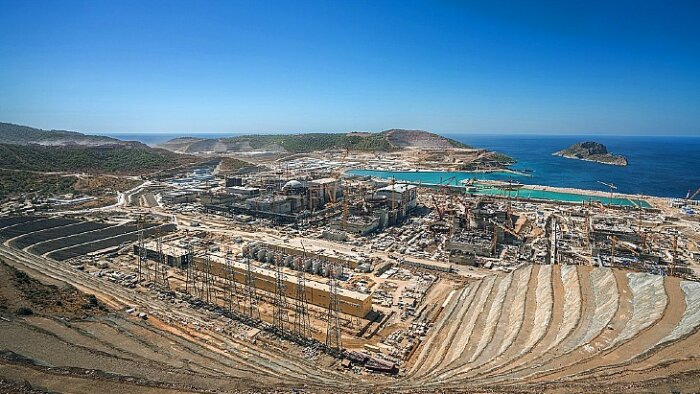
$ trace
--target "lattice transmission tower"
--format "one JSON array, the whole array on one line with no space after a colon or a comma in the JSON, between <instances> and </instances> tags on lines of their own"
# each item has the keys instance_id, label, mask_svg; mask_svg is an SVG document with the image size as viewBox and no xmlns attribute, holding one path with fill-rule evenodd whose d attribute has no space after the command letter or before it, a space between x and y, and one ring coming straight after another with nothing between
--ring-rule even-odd
<instances>
[{"instance_id":1,"label":"lattice transmission tower","mask_svg":"<svg viewBox=\"0 0 700 394\"><path fill-rule=\"evenodd\" d=\"M275 258L275 292L273 318L273 325L278 329L280 333L284 333L285 330L289 325L288 306L286 294L286 278L282 270L282 259L280 255Z\"/></svg>"},{"instance_id":2,"label":"lattice transmission tower","mask_svg":"<svg viewBox=\"0 0 700 394\"><path fill-rule=\"evenodd\" d=\"M295 306L295 333L302 338L308 338L311 333L310 321L308 311L308 301L305 287L306 283L305 277L304 266L305 262L303 258L298 258L296 266L297 270L296 274L297 284Z\"/></svg>"},{"instance_id":3,"label":"lattice transmission tower","mask_svg":"<svg viewBox=\"0 0 700 394\"><path fill-rule=\"evenodd\" d=\"M186 247L187 249L185 261L186 267L186 281L185 285L186 289L186 293L197 297L197 284L198 276L196 270L196 264L194 260L194 245L192 240L188 232L186 235Z\"/></svg>"},{"instance_id":4,"label":"lattice transmission tower","mask_svg":"<svg viewBox=\"0 0 700 394\"><path fill-rule=\"evenodd\" d=\"M145 247L144 231L143 227L143 223L139 220L137 227L138 229L138 280L140 281L144 279L150 280L149 270L147 258L147 251Z\"/></svg>"},{"instance_id":5,"label":"lattice transmission tower","mask_svg":"<svg viewBox=\"0 0 700 394\"><path fill-rule=\"evenodd\" d=\"M154 281L156 285L166 289L169 288L168 277L167 271L168 273L167 265L165 261L165 255L163 251L163 243L162 234L159 227L156 229L157 239L156 261L154 265Z\"/></svg>"},{"instance_id":6,"label":"lattice transmission tower","mask_svg":"<svg viewBox=\"0 0 700 394\"><path fill-rule=\"evenodd\" d=\"M201 287L200 298L210 304L215 298L215 292L213 284L213 277L211 259L208 249L205 252L205 256L204 261L201 268Z\"/></svg>"},{"instance_id":7,"label":"lattice transmission tower","mask_svg":"<svg viewBox=\"0 0 700 394\"><path fill-rule=\"evenodd\" d=\"M340 351L342 344L341 337L339 309L338 286L336 275L336 265L333 263L329 263L329 303L327 313L326 347Z\"/></svg>"},{"instance_id":8,"label":"lattice transmission tower","mask_svg":"<svg viewBox=\"0 0 700 394\"><path fill-rule=\"evenodd\" d=\"M260 320L260 315L258 307L258 297L255 284L255 277L252 268L251 263L251 259L247 258L245 261L246 269L245 292L247 304L247 313L251 319Z\"/></svg>"},{"instance_id":9,"label":"lattice transmission tower","mask_svg":"<svg viewBox=\"0 0 700 394\"><path fill-rule=\"evenodd\" d=\"M225 266L225 281L226 301L228 310L231 315L235 312L240 311L240 303L238 297L237 287L235 279L235 274L233 254L232 250L228 250L226 254Z\"/></svg>"}]
</instances>

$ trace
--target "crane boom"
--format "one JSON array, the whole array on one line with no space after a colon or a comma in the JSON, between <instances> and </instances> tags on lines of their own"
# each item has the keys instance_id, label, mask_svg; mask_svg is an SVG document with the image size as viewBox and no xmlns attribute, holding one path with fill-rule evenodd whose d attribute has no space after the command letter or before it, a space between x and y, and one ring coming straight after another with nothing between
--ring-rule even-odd
<instances>
[{"instance_id":1,"label":"crane boom","mask_svg":"<svg viewBox=\"0 0 700 394\"><path fill-rule=\"evenodd\" d=\"M613 190L617 190L617 188L614 184L610 183L603 182L601 181L596 181L599 183L608 187L609 187L610 191L610 198L608 206L610 207L612 206L613 194Z\"/></svg>"},{"instance_id":2,"label":"crane boom","mask_svg":"<svg viewBox=\"0 0 700 394\"><path fill-rule=\"evenodd\" d=\"M444 216L444 210L441 206L433 194L431 197L435 206L435 208L439 216L439 220L442 221Z\"/></svg>"},{"instance_id":3,"label":"crane boom","mask_svg":"<svg viewBox=\"0 0 700 394\"><path fill-rule=\"evenodd\" d=\"M694 193L687 198L687 200L692 200L697 196L700 194L700 188L698 188Z\"/></svg>"},{"instance_id":4,"label":"crane boom","mask_svg":"<svg viewBox=\"0 0 700 394\"><path fill-rule=\"evenodd\" d=\"M617 187L613 184L600 181L597 181L597 182L606 186L612 189L618 190L617 189Z\"/></svg>"},{"instance_id":5,"label":"crane boom","mask_svg":"<svg viewBox=\"0 0 700 394\"><path fill-rule=\"evenodd\" d=\"M515 237L520 240L524 239L523 238L522 236L518 234L514 231L501 224L497 222L492 219L489 219L490 222L496 226L507 232Z\"/></svg>"}]
</instances>

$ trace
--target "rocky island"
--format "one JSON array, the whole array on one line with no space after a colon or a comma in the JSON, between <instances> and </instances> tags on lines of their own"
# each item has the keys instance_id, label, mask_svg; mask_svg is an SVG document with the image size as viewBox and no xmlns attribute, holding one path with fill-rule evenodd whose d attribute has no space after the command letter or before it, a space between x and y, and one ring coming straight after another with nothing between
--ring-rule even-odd
<instances>
[{"instance_id":1,"label":"rocky island","mask_svg":"<svg viewBox=\"0 0 700 394\"><path fill-rule=\"evenodd\" d=\"M610 153L605 145L597 142L588 141L586 142L576 143L568 148L554 153L553 155L573 159L597 162L597 163L622 166L627 166L629 161L623 156Z\"/></svg>"}]
</instances>

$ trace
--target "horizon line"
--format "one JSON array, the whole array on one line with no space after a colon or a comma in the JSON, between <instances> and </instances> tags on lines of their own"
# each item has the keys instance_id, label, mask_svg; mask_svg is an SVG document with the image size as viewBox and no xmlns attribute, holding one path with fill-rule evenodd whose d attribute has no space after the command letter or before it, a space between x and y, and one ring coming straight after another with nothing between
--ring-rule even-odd
<instances>
[{"instance_id":1,"label":"horizon line","mask_svg":"<svg viewBox=\"0 0 700 394\"><path fill-rule=\"evenodd\" d=\"M45 128L7 121L1 122L3 123L49 131L67 131L78 132L86 135L111 136L146 135L172 135L184 137L194 137L198 135L272 135L299 134L336 134L359 133L378 133L389 130L417 130L437 134L442 136L451 135L500 136L582 136L638 137L700 137L700 130L697 134L687 133L676 134L652 133L637 133L633 132L627 133L585 132L552 132L530 131L432 131L428 129L397 127L383 128L377 131L359 130L331 131L220 131L213 132L203 131L80 131L70 128Z\"/></svg>"},{"instance_id":2,"label":"horizon line","mask_svg":"<svg viewBox=\"0 0 700 394\"><path fill-rule=\"evenodd\" d=\"M416 130L423 131L443 136L458 135L491 136L552 136L556 137L577 136L627 137L689 137L700 138L700 135L694 134L633 134L623 133L619 134L587 132L575 133L535 132L521 132L517 131L509 132L473 132L469 131L461 132L442 132L419 129L396 129L399 130ZM371 133L376 134L389 129L385 129L380 131L284 131L262 132L172 132L165 131L149 132L84 132L87 133L94 133L94 135L113 136L144 135L164 135L185 137L189 137L219 135L230 135L234 136L251 135L282 135L305 134L336 134L359 133Z\"/></svg>"}]
</instances>

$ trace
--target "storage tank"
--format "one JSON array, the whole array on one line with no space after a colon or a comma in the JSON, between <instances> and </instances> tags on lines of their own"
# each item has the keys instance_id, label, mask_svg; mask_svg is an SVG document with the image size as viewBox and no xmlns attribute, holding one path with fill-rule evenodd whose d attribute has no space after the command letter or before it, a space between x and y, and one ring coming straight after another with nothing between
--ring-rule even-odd
<instances>
[{"instance_id":1,"label":"storage tank","mask_svg":"<svg viewBox=\"0 0 700 394\"><path fill-rule=\"evenodd\" d=\"M312 273L317 274L317 275L321 273L322 269L322 262L319 260L313 260L311 270Z\"/></svg>"},{"instance_id":2,"label":"storage tank","mask_svg":"<svg viewBox=\"0 0 700 394\"><path fill-rule=\"evenodd\" d=\"M294 260L293 256L289 255L286 255L284 259L284 265L291 268L295 268L294 265Z\"/></svg>"}]
</instances>

